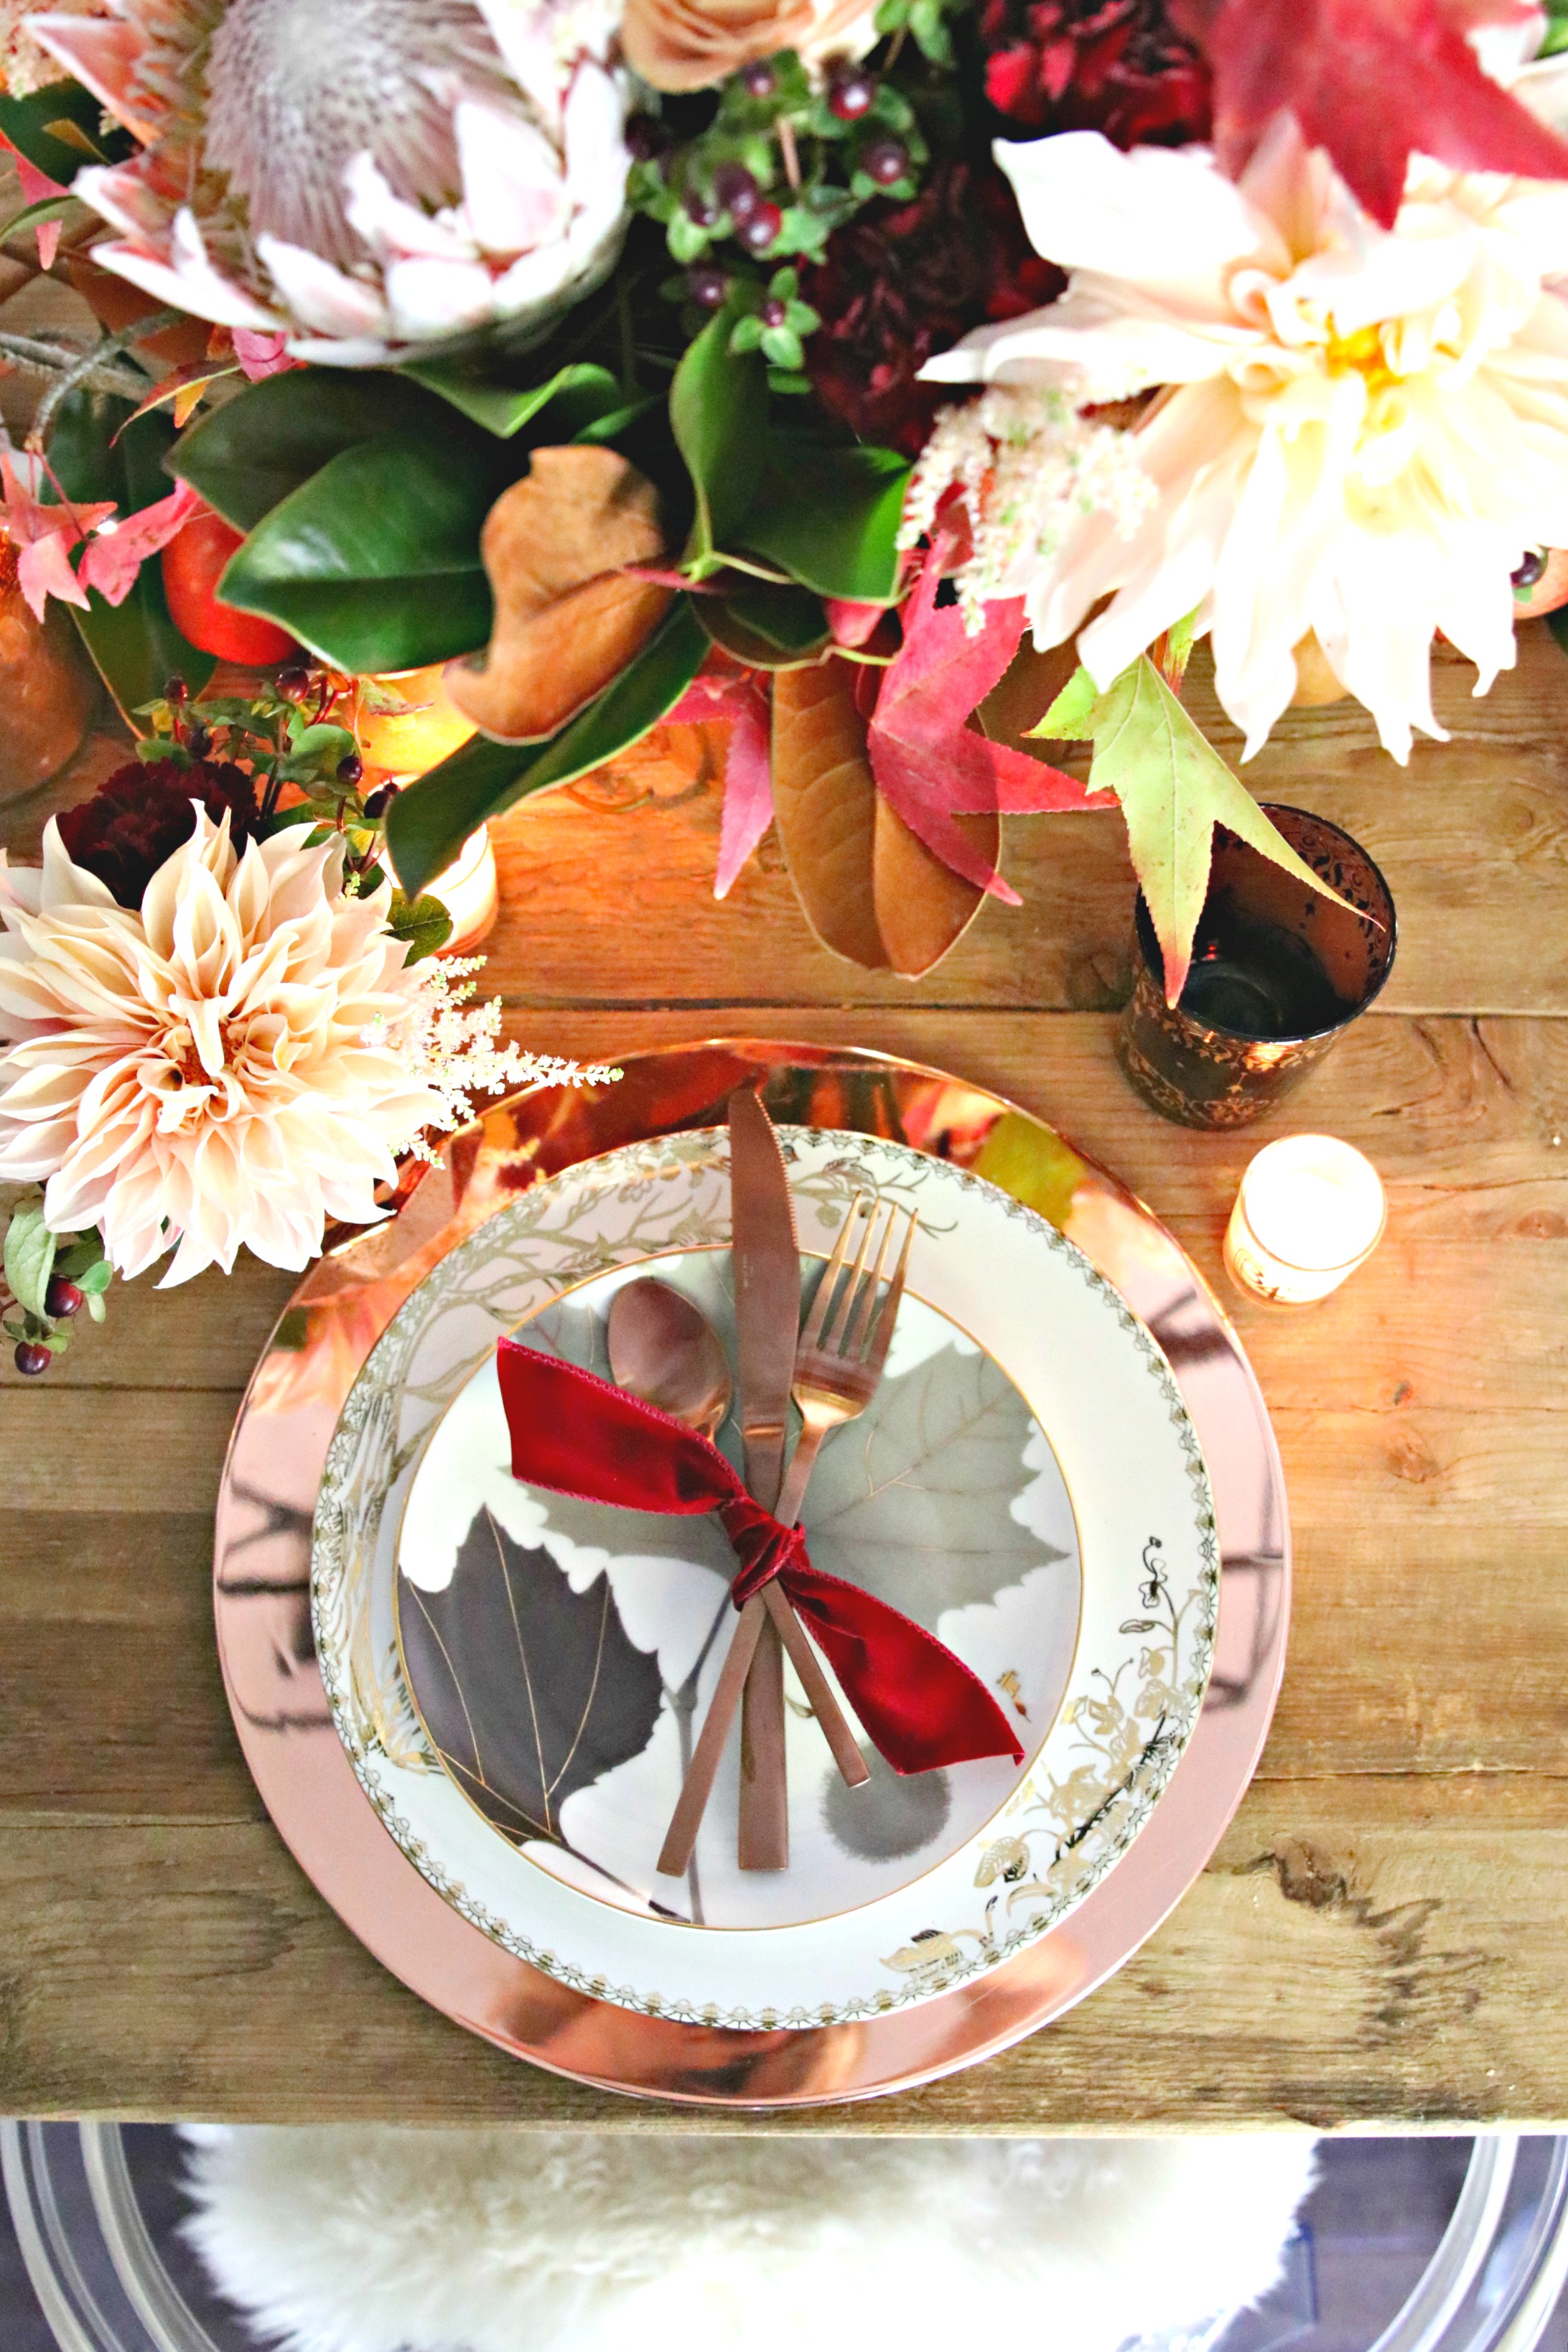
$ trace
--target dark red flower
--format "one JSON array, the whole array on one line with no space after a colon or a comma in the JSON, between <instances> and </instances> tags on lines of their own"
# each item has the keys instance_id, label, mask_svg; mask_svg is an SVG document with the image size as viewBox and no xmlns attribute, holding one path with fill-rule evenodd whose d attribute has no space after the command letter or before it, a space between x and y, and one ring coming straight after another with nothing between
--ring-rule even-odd
<instances>
[{"instance_id":1,"label":"dark red flower","mask_svg":"<svg viewBox=\"0 0 1568 2352\"><path fill-rule=\"evenodd\" d=\"M953 397L951 388L917 382L923 362L977 326L1022 315L1055 299L1067 282L1060 272L1030 247L1010 186L994 166L957 160L937 163L917 196L905 203L874 200L828 241L825 261L805 272L802 291L824 321L805 344L807 372L822 404L863 437L914 454L923 446L937 409Z\"/></svg>"},{"instance_id":2,"label":"dark red flower","mask_svg":"<svg viewBox=\"0 0 1568 2352\"><path fill-rule=\"evenodd\" d=\"M229 814L231 840L241 848L257 827L259 814L253 777L233 763L196 761L187 765L167 760L150 763L132 761L110 775L90 799L63 812L58 820L61 840L72 862L99 877L122 908L138 908L153 875L195 830L194 801L199 801L215 824Z\"/></svg>"},{"instance_id":3,"label":"dark red flower","mask_svg":"<svg viewBox=\"0 0 1568 2352\"><path fill-rule=\"evenodd\" d=\"M980 38L986 55L985 89L993 106L1010 121L1040 132L1096 129L1122 149L1140 144L1184 144L1208 137L1211 80L1201 53L1173 26L1163 0L981 0Z\"/></svg>"}]
</instances>

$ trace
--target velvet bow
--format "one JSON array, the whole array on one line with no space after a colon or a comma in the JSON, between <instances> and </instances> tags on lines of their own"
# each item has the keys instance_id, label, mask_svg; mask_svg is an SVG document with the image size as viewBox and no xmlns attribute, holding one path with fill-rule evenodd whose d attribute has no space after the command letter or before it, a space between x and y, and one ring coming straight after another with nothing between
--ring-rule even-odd
<instances>
[{"instance_id":1,"label":"velvet bow","mask_svg":"<svg viewBox=\"0 0 1568 2352\"><path fill-rule=\"evenodd\" d=\"M859 1588L813 1568L801 1528L784 1526L750 1496L739 1475L710 1441L629 1393L576 1367L504 1339L498 1350L500 1384L511 1442L513 1475L522 1482L584 1499L663 1515L718 1515L741 1562L730 1590L737 1609L775 1577L828 1661L871 1740L896 1772L910 1774L982 1757L1007 1755L1021 1763L1024 1752L1001 1709L969 1668L924 1628Z\"/></svg>"}]
</instances>

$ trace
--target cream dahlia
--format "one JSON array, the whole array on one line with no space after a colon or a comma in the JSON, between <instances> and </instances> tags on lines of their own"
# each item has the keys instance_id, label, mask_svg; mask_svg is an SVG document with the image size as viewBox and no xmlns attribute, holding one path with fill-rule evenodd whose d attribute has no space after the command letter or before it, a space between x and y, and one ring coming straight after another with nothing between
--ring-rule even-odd
<instances>
[{"instance_id":1,"label":"cream dahlia","mask_svg":"<svg viewBox=\"0 0 1568 2352\"><path fill-rule=\"evenodd\" d=\"M242 1244L270 1264L299 1269L320 1251L327 1218L363 1223L376 1218L375 1184L395 1178L394 1153L443 1111L440 1096L411 1076L397 1034L416 1013L421 981L384 928L391 887L359 899L343 894L341 845L308 845L309 826L290 826L235 854L226 817L216 826L198 805L195 833L153 875L137 910L118 906L102 881L70 861L51 820L40 869L0 869L0 1181L44 1182L46 1221L59 1232L100 1226L110 1259L128 1277L175 1247L164 1287L217 1263L228 1271Z\"/></svg>"},{"instance_id":2,"label":"cream dahlia","mask_svg":"<svg viewBox=\"0 0 1568 2352\"><path fill-rule=\"evenodd\" d=\"M1441 737L1430 701L1428 647L1439 629L1479 667L1478 694L1514 660L1511 574L1528 546L1568 544L1568 306L1553 287L1568 275L1568 187L1457 173L1415 158L1395 229L1384 233L1361 211L1321 152L1307 152L1289 117L1282 116L1237 184L1200 149L1119 152L1096 132L1071 133L999 150L1036 248L1073 273L1060 300L1023 319L979 330L922 371L935 380L1060 386L1086 404L1163 386L1131 444L1158 496L1128 536L1109 510L1085 515L1047 555L1027 554L994 593L1023 594L1039 648L1064 643L1106 597L1110 601L1079 639L1082 659L1102 688L1158 635L1190 614L1212 637L1219 697L1255 753L1297 688L1296 648L1313 632L1337 678L1373 712L1386 748L1405 760L1414 727Z\"/></svg>"},{"instance_id":3,"label":"cream dahlia","mask_svg":"<svg viewBox=\"0 0 1568 2352\"><path fill-rule=\"evenodd\" d=\"M616 16L607 0L110 0L110 21L47 14L28 19L31 32L142 142L133 162L80 172L72 188L120 232L94 258L161 300L235 329L284 333L296 357L366 366L491 324L521 335L587 291L613 263L622 230L626 168L622 79L608 61Z\"/></svg>"}]
</instances>

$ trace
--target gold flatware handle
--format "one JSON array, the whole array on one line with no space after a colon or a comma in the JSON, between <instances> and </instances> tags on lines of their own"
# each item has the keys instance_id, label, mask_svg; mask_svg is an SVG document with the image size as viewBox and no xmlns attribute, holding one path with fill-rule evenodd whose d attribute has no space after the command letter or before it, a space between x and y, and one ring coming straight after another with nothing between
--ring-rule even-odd
<instances>
[{"instance_id":1,"label":"gold flatware handle","mask_svg":"<svg viewBox=\"0 0 1568 2352\"><path fill-rule=\"evenodd\" d=\"M720 1678L700 1731L657 1865L659 1874L680 1877L688 1869L729 1731L739 1706L747 1675L767 1613L761 1596L749 1600L740 1613Z\"/></svg>"},{"instance_id":2,"label":"gold flatware handle","mask_svg":"<svg viewBox=\"0 0 1568 2352\"><path fill-rule=\"evenodd\" d=\"M809 1638L787 1596L774 1581L765 1587L761 1596L799 1677L845 1784L851 1788L864 1785L869 1779L869 1769L842 1711Z\"/></svg>"},{"instance_id":3,"label":"gold flatware handle","mask_svg":"<svg viewBox=\"0 0 1568 2352\"><path fill-rule=\"evenodd\" d=\"M771 1612L765 1620L745 1683L742 1712L741 1774L739 1798L738 1863L742 1871L780 1871L789 1866L788 1787L785 1748L786 1726L784 1685L784 1653L777 1623Z\"/></svg>"}]
</instances>

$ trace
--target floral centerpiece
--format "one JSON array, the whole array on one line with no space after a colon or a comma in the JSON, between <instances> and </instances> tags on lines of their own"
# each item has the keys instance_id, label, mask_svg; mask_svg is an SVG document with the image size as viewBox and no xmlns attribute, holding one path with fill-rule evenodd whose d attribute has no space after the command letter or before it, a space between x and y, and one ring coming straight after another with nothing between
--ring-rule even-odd
<instances>
[{"instance_id":1,"label":"floral centerpiece","mask_svg":"<svg viewBox=\"0 0 1568 2352\"><path fill-rule=\"evenodd\" d=\"M88 292L105 331L81 349L0 332L0 354L46 379L28 451L0 476L25 593L64 600L125 713L145 735L171 737L164 677L201 692L216 656L353 682L438 665L466 739L377 810L338 811L314 773L298 824L178 741L192 771L52 839L40 876L8 881L3 1165L47 1182L38 1232L91 1235L129 1272L178 1236L175 1273L229 1257L241 1231L291 1264L329 1216L363 1213L400 1133L433 1123L431 1084L399 1048L418 990L386 861L414 901L487 816L602 766L666 719L707 721L724 745L720 896L773 824L818 936L863 965L926 971L995 895L1003 815L1121 805L1173 999L1182 990L1217 823L1314 883L1181 703L1188 650L1207 638L1220 701L1253 754L1291 702L1356 695L1397 761L1437 725L1426 670L1439 632L1490 681L1512 661L1516 615L1561 601L1568 501L1568 6L1516 0L88 0L35 15L0 5L1 121L27 202L4 232ZM274 1199L294 1099L245 1041L283 1034L333 1102L309 1185Z\"/></svg>"}]
</instances>

